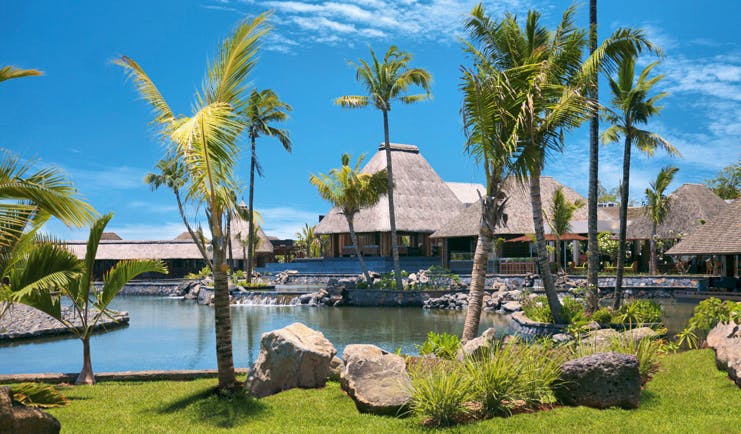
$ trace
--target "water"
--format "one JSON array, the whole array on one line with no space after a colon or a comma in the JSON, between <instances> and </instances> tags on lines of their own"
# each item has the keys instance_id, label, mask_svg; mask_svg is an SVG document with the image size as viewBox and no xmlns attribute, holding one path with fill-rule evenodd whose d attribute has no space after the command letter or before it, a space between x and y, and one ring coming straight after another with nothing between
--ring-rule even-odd
<instances>
[{"instance_id":1,"label":"water","mask_svg":"<svg viewBox=\"0 0 741 434\"><path fill-rule=\"evenodd\" d=\"M259 343L262 333L283 327L297 321L323 332L341 354L345 345L353 343L372 343L390 352L400 348L406 354L416 354L416 345L424 341L428 331L458 334L462 331L465 311L431 311L418 308L310 307L306 306L244 305L232 307L234 354L235 366L245 368L253 364L259 351ZM197 305L192 301L144 296L127 296L114 299L112 309L128 311L130 315L130 326L94 335L91 347L93 367L96 372L163 369L216 369L213 307ZM81 368L82 344L74 337L60 339L59 337L0 345L0 374L52 372L77 372ZM684 328L696 303L667 300L662 302L665 312L664 322L671 336ZM481 330L493 326L501 335L510 332L508 317L494 313L485 313L482 319Z\"/></svg>"},{"instance_id":2,"label":"water","mask_svg":"<svg viewBox=\"0 0 741 434\"><path fill-rule=\"evenodd\" d=\"M320 308L304 306L234 306L232 310L235 367L247 368L253 364L258 355L260 336L265 332L283 327L297 321L323 332L341 354L345 345L353 343L370 343L393 352L400 347L404 353L416 354L415 345L423 342L428 331L459 334L463 328L465 312L447 311L429 311L418 308L370 308L356 307ZM92 336L91 347L93 367L96 372L161 369L216 369L213 307L196 305L193 301L141 296L126 296L114 299L112 309L128 311L130 316L130 326ZM78 372L82 364L82 344L74 337L62 339L54 338L0 345L0 374L52 372ZM510 330L506 316L491 313L483 315L481 329L495 327L501 335Z\"/></svg>"}]
</instances>

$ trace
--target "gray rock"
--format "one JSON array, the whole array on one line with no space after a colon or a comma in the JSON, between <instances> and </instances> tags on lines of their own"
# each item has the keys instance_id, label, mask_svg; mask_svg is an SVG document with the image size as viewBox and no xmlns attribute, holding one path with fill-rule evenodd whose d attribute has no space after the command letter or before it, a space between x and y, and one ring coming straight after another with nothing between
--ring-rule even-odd
<instances>
[{"instance_id":1,"label":"gray rock","mask_svg":"<svg viewBox=\"0 0 741 434\"><path fill-rule=\"evenodd\" d=\"M249 381L250 390L257 398L273 394L292 388L316 388L324 386L330 373L331 362L336 353L336 349L324 336L321 332L313 330L300 323L294 323L286 327L263 334L261 338L261 350Z\"/></svg>"},{"instance_id":2,"label":"gray rock","mask_svg":"<svg viewBox=\"0 0 741 434\"><path fill-rule=\"evenodd\" d=\"M635 356L615 353L599 353L564 363L561 367L561 373L553 388L556 398L564 404L572 406L584 406L601 409L616 406L624 408L637 408L639 404L641 385L638 360Z\"/></svg>"},{"instance_id":3,"label":"gray rock","mask_svg":"<svg viewBox=\"0 0 741 434\"><path fill-rule=\"evenodd\" d=\"M732 366L741 363L741 338L727 338L715 348L716 358L716 365L719 370L728 370L729 366Z\"/></svg>"},{"instance_id":4,"label":"gray rock","mask_svg":"<svg viewBox=\"0 0 741 434\"><path fill-rule=\"evenodd\" d=\"M488 350L492 348L497 339L495 328L489 328L483 332L481 336L475 338L463 343L457 354L457 360L462 361L467 357L479 358L487 354Z\"/></svg>"},{"instance_id":5,"label":"gray rock","mask_svg":"<svg viewBox=\"0 0 741 434\"><path fill-rule=\"evenodd\" d=\"M508 312L513 312L522 310L522 308L520 302L516 301L511 301L502 305L502 309Z\"/></svg>"},{"instance_id":6,"label":"gray rock","mask_svg":"<svg viewBox=\"0 0 741 434\"><path fill-rule=\"evenodd\" d=\"M654 339L659 337L658 333L652 329L648 327L638 327L640 328L631 329L623 331L621 335L625 339L631 339L636 343L640 341L645 338Z\"/></svg>"},{"instance_id":7,"label":"gray rock","mask_svg":"<svg viewBox=\"0 0 741 434\"><path fill-rule=\"evenodd\" d=\"M341 373L344 368L344 361L335 355L330 362L330 370L328 380L335 381L339 381L340 379Z\"/></svg>"},{"instance_id":8,"label":"gray rock","mask_svg":"<svg viewBox=\"0 0 741 434\"><path fill-rule=\"evenodd\" d=\"M716 348L727 339L732 338L741 338L741 326L733 323L718 323L708 334L706 341L709 348Z\"/></svg>"},{"instance_id":9,"label":"gray rock","mask_svg":"<svg viewBox=\"0 0 741 434\"><path fill-rule=\"evenodd\" d=\"M564 344L570 342L572 339L571 335L563 333L557 333L552 336L552 339L554 343L559 344Z\"/></svg>"},{"instance_id":10,"label":"gray rock","mask_svg":"<svg viewBox=\"0 0 741 434\"><path fill-rule=\"evenodd\" d=\"M341 387L353 399L358 410L362 413L366 413L390 415L398 415L407 408L411 395L411 380L407 372L404 359L400 356L389 353L373 345L365 345L351 344L346 347L343 353L343 359L346 365L341 374Z\"/></svg>"},{"instance_id":11,"label":"gray rock","mask_svg":"<svg viewBox=\"0 0 741 434\"><path fill-rule=\"evenodd\" d=\"M37 409L33 408L13 406L11 388L7 387L0 387L0 433L15 434L55 434L59 433L61 429L61 425L57 419L49 414Z\"/></svg>"},{"instance_id":12,"label":"gray rock","mask_svg":"<svg viewBox=\"0 0 741 434\"><path fill-rule=\"evenodd\" d=\"M582 343L596 348L605 348L609 347L614 339L619 339L621 336L620 332L609 328L603 329L595 330L589 333L586 338L582 339Z\"/></svg>"}]
</instances>

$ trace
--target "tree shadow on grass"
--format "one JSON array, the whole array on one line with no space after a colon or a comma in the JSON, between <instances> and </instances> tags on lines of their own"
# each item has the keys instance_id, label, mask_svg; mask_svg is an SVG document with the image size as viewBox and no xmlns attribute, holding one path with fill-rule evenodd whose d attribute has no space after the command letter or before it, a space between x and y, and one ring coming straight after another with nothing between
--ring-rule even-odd
<instances>
[{"instance_id":1,"label":"tree shadow on grass","mask_svg":"<svg viewBox=\"0 0 741 434\"><path fill-rule=\"evenodd\" d=\"M641 391L640 400L640 408L651 408L659 404L660 401L658 396L653 392L645 389Z\"/></svg>"},{"instance_id":2,"label":"tree shadow on grass","mask_svg":"<svg viewBox=\"0 0 741 434\"><path fill-rule=\"evenodd\" d=\"M260 417L268 407L264 403L244 392L235 394L229 397L222 397L217 394L215 388L209 388L199 392L176 400L158 409L160 414L181 413L192 419L194 423L226 428L238 426Z\"/></svg>"}]
</instances>

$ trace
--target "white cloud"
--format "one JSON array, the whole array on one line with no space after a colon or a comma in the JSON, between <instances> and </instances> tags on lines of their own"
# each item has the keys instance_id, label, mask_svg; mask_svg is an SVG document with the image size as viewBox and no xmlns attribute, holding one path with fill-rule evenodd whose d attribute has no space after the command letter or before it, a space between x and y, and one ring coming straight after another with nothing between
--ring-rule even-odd
<instances>
[{"instance_id":1,"label":"white cloud","mask_svg":"<svg viewBox=\"0 0 741 434\"><path fill-rule=\"evenodd\" d=\"M146 188L143 179L149 169L136 168L125 166L101 166L95 169L65 168L65 172L67 172L76 185L83 186L88 191L120 190L137 189L141 189Z\"/></svg>"},{"instance_id":2,"label":"white cloud","mask_svg":"<svg viewBox=\"0 0 741 434\"><path fill-rule=\"evenodd\" d=\"M276 207L270 208L256 209L261 214L263 221L262 227L265 233L269 236L275 236L281 239L295 238L295 234L301 230L305 223L312 225L316 224L320 213L312 211L303 210L286 207Z\"/></svg>"}]
</instances>

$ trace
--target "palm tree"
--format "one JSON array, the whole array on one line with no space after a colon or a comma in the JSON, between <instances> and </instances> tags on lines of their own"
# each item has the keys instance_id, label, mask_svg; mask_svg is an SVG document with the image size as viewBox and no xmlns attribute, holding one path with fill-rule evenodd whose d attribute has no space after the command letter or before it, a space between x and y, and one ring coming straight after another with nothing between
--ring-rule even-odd
<instances>
[{"instance_id":1,"label":"palm tree","mask_svg":"<svg viewBox=\"0 0 741 434\"><path fill-rule=\"evenodd\" d=\"M42 72L34 69L23 69L17 68L13 66L5 66L0 68L0 82L5 81L11 79L19 78L31 76L40 76L44 74Z\"/></svg>"},{"instance_id":2,"label":"palm tree","mask_svg":"<svg viewBox=\"0 0 741 434\"><path fill-rule=\"evenodd\" d=\"M310 226L306 222L301 231L296 233L297 241L297 245L303 250L306 257L317 257L321 256L321 241L315 233L315 226Z\"/></svg>"},{"instance_id":3,"label":"palm tree","mask_svg":"<svg viewBox=\"0 0 741 434\"><path fill-rule=\"evenodd\" d=\"M251 143L249 194L249 210L253 210L254 190L254 180L255 170L262 177L262 170L257 160L256 149L256 139L261 136L272 136L278 139L285 150L291 153L291 142L288 131L270 126L275 122L285 122L288 118L287 112L292 110L291 106L281 101L271 89L261 91L253 90L250 96L244 114ZM251 212L248 221L250 239L248 241L247 270L247 283L251 282L252 274L252 260L254 253L254 224Z\"/></svg>"},{"instance_id":4,"label":"palm tree","mask_svg":"<svg viewBox=\"0 0 741 434\"><path fill-rule=\"evenodd\" d=\"M589 132L589 176L588 203L588 237L587 266L588 270L586 298L587 312L592 313L598 309L599 302L598 295L599 291L598 282L599 259L597 238L598 230L598 218L597 214L599 181L598 177L599 161L599 113L595 111L591 116ZM598 43L597 8L597 0L589 0L589 46L590 54L594 54L597 49ZM599 79L598 71L594 70L591 76L587 94L595 105L599 102Z\"/></svg>"},{"instance_id":5,"label":"palm tree","mask_svg":"<svg viewBox=\"0 0 741 434\"><path fill-rule=\"evenodd\" d=\"M625 249L628 207L631 151L634 144L641 151L650 156L660 147L671 155L679 155L678 151L667 141L656 133L641 129L639 125L646 124L651 116L658 114L662 108L656 104L662 98L666 96L666 92L661 92L653 96L649 96L653 88L664 76L658 75L649 79L649 74L658 62L652 63L644 68L636 80L634 74L636 57L628 57L620 64L616 77L609 80L610 87L613 95L612 103L613 109L607 111L606 119L612 124L602 135L602 141L606 143L617 142L621 135L624 139L622 182L620 188L620 199L617 266L615 286L614 310L621 306L622 294L623 268L625 259Z\"/></svg>"},{"instance_id":6,"label":"palm tree","mask_svg":"<svg viewBox=\"0 0 741 434\"><path fill-rule=\"evenodd\" d=\"M558 187L553 194L550 213L547 218L551 231L555 238L556 253L556 262L559 270L563 271L561 256L561 237L565 234L571 232L571 220L575 211L585 205L580 199L573 202L567 200L563 193L563 187Z\"/></svg>"},{"instance_id":7,"label":"palm tree","mask_svg":"<svg viewBox=\"0 0 741 434\"><path fill-rule=\"evenodd\" d=\"M586 42L584 31L575 27L573 21L574 7L565 10L561 21L553 32L540 25L540 14L534 11L529 12L525 27L521 28L515 17L509 14L491 30L492 45L488 50L497 61L493 63L498 69L509 72L510 85L526 96L516 119L519 141L523 147L521 158L529 179L533 216L539 267L550 309L556 322L561 322L560 305L549 265L544 231L542 201L540 191L540 176L546 161L546 156L554 152L560 152L564 146L563 133L577 127L592 115L596 107L593 101L585 96L585 92L595 71L612 68L617 61L638 51L643 47L652 48L641 32L627 29L619 29L585 60L580 59Z\"/></svg>"},{"instance_id":8,"label":"palm tree","mask_svg":"<svg viewBox=\"0 0 741 434\"><path fill-rule=\"evenodd\" d=\"M395 46L390 46L381 63L376 57L374 51L370 50L371 62L360 59L358 65L353 64L356 68L356 78L361 84L368 95L350 95L337 98L335 103L346 108L362 108L371 104L383 113L384 141L388 175L388 196L392 251L396 284L397 289L402 287L397 234L396 227L393 190L393 171L389 136L388 113L391 109L391 103L395 100L408 104L423 101L430 98L430 90L431 76L426 70L419 68L407 68L412 57L409 53L401 51ZM411 95L406 95L407 90L413 85L421 87L426 93Z\"/></svg>"},{"instance_id":9,"label":"palm tree","mask_svg":"<svg viewBox=\"0 0 741 434\"><path fill-rule=\"evenodd\" d=\"M155 167L158 169L159 173L147 173L144 178L144 183L149 185L153 192L163 185L172 190L176 198L179 212L182 220L188 232L198 248L203 257L208 258L203 237L196 233L192 228L188 221L186 216L182 199L180 189L186 185L186 172L182 162L175 157L171 156L159 161ZM207 259L207 266L212 267L211 261Z\"/></svg>"},{"instance_id":10,"label":"palm tree","mask_svg":"<svg viewBox=\"0 0 741 434\"><path fill-rule=\"evenodd\" d=\"M109 316L108 305L130 280L145 272L168 273L165 266L160 260L123 260L118 262L104 275L102 288L96 289L93 285L93 268L99 242L105 227L113 216L109 213L97 220L91 227L85 259L81 262L70 252L59 246L53 246L48 243L41 249L27 259L25 268L16 272L10 276L11 287L25 287L13 293L14 300L38 309L59 321L78 336L83 345L83 367L74 384L95 384L95 379L91 364L90 347L90 338L97 323L105 316ZM28 276L39 263L48 258L56 258L55 262L67 264L68 269L80 272L65 285L41 291L36 288L30 288L24 283L29 281ZM71 320L62 315L61 300L63 296L68 298L72 303L75 319Z\"/></svg>"},{"instance_id":11,"label":"palm tree","mask_svg":"<svg viewBox=\"0 0 741 434\"><path fill-rule=\"evenodd\" d=\"M214 61L210 63L201 92L196 92L194 110L191 116L175 115L150 78L135 61L123 55L114 62L125 68L132 78L139 93L154 108L154 123L160 126L162 137L171 144L170 152L183 162L189 181L187 197L203 204L211 235L212 258L214 279L214 309L219 393L227 394L239 388L234 369L226 257L227 240L224 229L226 217L233 207L232 192L237 190L234 178L234 168L239 150L235 142L246 126L244 120L240 117L247 105L246 93L246 80L256 63L256 55L262 38L269 29L265 22L267 14L263 14L253 19L240 22L232 34L223 41Z\"/></svg>"},{"instance_id":12,"label":"palm tree","mask_svg":"<svg viewBox=\"0 0 741 434\"><path fill-rule=\"evenodd\" d=\"M354 167L350 166L351 156L344 153L341 158L342 166L331 170L328 174L311 175L309 181L318 189L320 196L338 208L347 221L352 242L363 273L369 285L372 281L365 264L354 227L354 218L361 208L373 206L379 201L381 196L388 193L387 173L386 168L373 174L360 173L360 167L364 159L363 154L359 157Z\"/></svg>"},{"instance_id":13,"label":"palm tree","mask_svg":"<svg viewBox=\"0 0 741 434\"><path fill-rule=\"evenodd\" d=\"M650 183L650 187L645 190L647 201L645 208L644 208L646 215L652 224L652 228L650 242L650 253L649 272L653 275L657 274L657 254L656 249L657 227L662 224L666 216L671 205L670 200L664 193L666 189L672 181L674 176L679 168L668 166L661 169L655 180Z\"/></svg>"}]
</instances>

